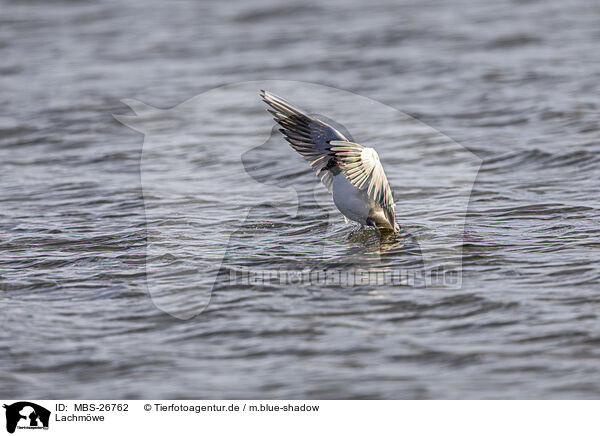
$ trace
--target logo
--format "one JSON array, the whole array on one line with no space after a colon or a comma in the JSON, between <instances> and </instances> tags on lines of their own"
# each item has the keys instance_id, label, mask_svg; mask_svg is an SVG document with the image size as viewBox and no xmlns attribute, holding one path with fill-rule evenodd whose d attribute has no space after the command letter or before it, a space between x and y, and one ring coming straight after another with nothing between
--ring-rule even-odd
<instances>
[{"instance_id":1,"label":"logo","mask_svg":"<svg viewBox=\"0 0 600 436\"><path fill-rule=\"evenodd\" d=\"M22 401L7 405L2 406L6 409L6 428L9 433L14 433L16 429L48 429L50 416L50 411L43 407L31 402Z\"/></svg>"},{"instance_id":2,"label":"logo","mask_svg":"<svg viewBox=\"0 0 600 436\"><path fill-rule=\"evenodd\" d=\"M213 290L234 288L255 289L275 285L362 287L460 288L462 284L462 252L466 217L471 193L481 162L480 158L445 135L408 114L374 100L346 91L316 84L286 81L257 81L235 83L209 90L168 109L158 109L136 100L122 100L133 110L133 115L114 115L117 120L144 135L140 165L140 173L146 220L146 281L149 294L157 308L179 319L189 319L201 313L209 304ZM328 192L299 154L288 145L258 94L260 89L267 89L293 103L310 115L327 122L353 141L375 148L384 161L385 172L392 187L398 189L396 217L402 229L401 236L385 237L374 231L360 231L352 224L345 225ZM268 248L274 242L287 245L284 264Z\"/></svg>"}]
</instances>

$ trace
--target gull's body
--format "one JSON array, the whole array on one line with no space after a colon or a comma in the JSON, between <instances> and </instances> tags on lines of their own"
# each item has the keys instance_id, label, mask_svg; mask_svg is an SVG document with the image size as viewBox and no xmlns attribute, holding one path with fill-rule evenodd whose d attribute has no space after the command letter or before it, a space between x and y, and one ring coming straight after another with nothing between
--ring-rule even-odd
<instances>
[{"instance_id":1,"label":"gull's body","mask_svg":"<svg viewBox=\"0 0 600 436\"><path fill-rule=\"evenodd\" d=\"M395 207L391 190L377 153L374 149L350 141L340 132L328 124L298 109L276 95L261 90L261 97L270 107L269 111L281 126L280 130L292 147L304 157L320 177L322 182L332 194L334 203L338 209L346 218L364 225L396 231L400 230L395 220Z\"/></svg>"}]
</instances>

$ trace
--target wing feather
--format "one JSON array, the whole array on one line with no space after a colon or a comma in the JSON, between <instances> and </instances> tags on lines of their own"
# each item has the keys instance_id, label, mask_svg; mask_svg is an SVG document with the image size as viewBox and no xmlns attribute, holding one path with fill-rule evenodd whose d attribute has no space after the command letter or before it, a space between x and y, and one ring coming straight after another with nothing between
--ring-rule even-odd
<instances>
[{"instance_id":1,"label":"wing feather","mask_svg":"<svg viewBox=\"0 0 600 436\"><path fill-rule=\"evenodd\" d=\"M331 141L347 141L348 139L340 132L328 124L302 111L278 96L267 91L261 90L260 96L265 103L270 106L267 110L281 127L281 131L288 142L310 165L320 177L322 182L331 193L333 180L330 171L319 171L328 164L330 159L335 158L334 154L329 150Z\"/></svg>"}]
</instances>

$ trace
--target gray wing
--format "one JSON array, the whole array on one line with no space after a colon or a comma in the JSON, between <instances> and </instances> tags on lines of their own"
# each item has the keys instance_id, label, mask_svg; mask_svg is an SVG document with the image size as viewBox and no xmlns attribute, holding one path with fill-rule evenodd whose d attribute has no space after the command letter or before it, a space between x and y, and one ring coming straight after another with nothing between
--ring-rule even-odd
<instances>
[{"instance_id":1,"label":"gray wing","mask_svg":"<svg viewBox=\"0 0 600 436\"><path fill-rule=\"evenodd\" d=\"M320 177L322 182L331 193L333 179L330 171L319 171L329 164L330 159L334 159L330 166L336 163L335 158L330 149L329 142L334 140L343 141L349 140L343 134L328 124L307 114L274 94L262 89L260 95L263 101L269 105L271 109L267 109L274 117L275 121L283 128L279 129L290 144L311 166Z\"/></svg>"},{"instance_id":2,"label":"gray wing","mask_svg":"<svg viewBox=\"0 0 600 436\"><path fill-rule=\"evenodd\" d=\"M330 149L334 154L339 166L349 181L355 186L360 189L366 189L369 197L377 203L383 210L386 217L392 226L395 227L395 206L393 198L393 194L377 153L374 149L355 143L347 141L330 141Z\"/></svg>"}]
</instances>

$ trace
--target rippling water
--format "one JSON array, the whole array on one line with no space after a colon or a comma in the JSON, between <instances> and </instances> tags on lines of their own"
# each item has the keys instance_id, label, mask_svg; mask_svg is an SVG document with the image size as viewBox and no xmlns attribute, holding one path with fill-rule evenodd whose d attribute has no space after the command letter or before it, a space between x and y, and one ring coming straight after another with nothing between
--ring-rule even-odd
<instances>
[{"instance_id":1,"label":"rippling water","mask_svg":"<svg viewBox=\"0 0 600 436\"><path fill-rule=\"evenodd\" d=\"M287 5L267 0L255 2L72 2L4 1L0 17L0 299L2 306L0 397L153 398L597 398L600 393L600 264L600 144L598 139L600 106L600 6L592 1L440 2L318 2ZM224 84L268 79L299 80L349 91L400 110L459 143L483 160L468 205L464 236L462 286L458 289L434 289L410 286L343 286L307 284L235 286L227 281L230 266L290 267L306 260L367 265L371 262L405 268L419 267L428 239L443 249L447 244L435 238L437 227L426 211L444 197L431 187L446 177L443 171L453 155L431 136L408 133L395 144L377 142L388 133L383 122L373 133L359 122L365 112L350 107L338 109L357 122L341 123L357 138L367 137L377 144L395 193L403 240L380 242L376 235L343 223L306 167L290 153L277 133L266 143L244 144L243 135L262 135L273 126L258 100L215 117L232 116L232 131L248 120L234 142L206 122L190 134L171 137L163 124L165 155L179 162L192 187L204 178L215 186L176 205L156 202L143 190L143 136L117 122L111 114L132 115L120 99L132 97L164 110ZM195 283L181 259L210 253L223 237L218 228L234 231L208 306L196 317L184 322L156 308L150 272L161 270L159 296L180 309L195 302ZM151 245L157 229L186 238L191 230L205 229L202 241L172 242L170 255L154 256ZM250 181L273 180L278 201L289 209L273 209L249 200ZM190 211L210 212L212 204L220 204L223 224L189 219ZM298 192L297 216L283 195L287 188ZM278 166L261 166L262 156L281 152ZM335 119L325 101L314 100L313 110ZM422 162L438 163L437 168L408 177ZM235 220L242 209L248 212L240 226ZM297 95L307 102L318 97Z\"/></svg>"}]
</instances>

